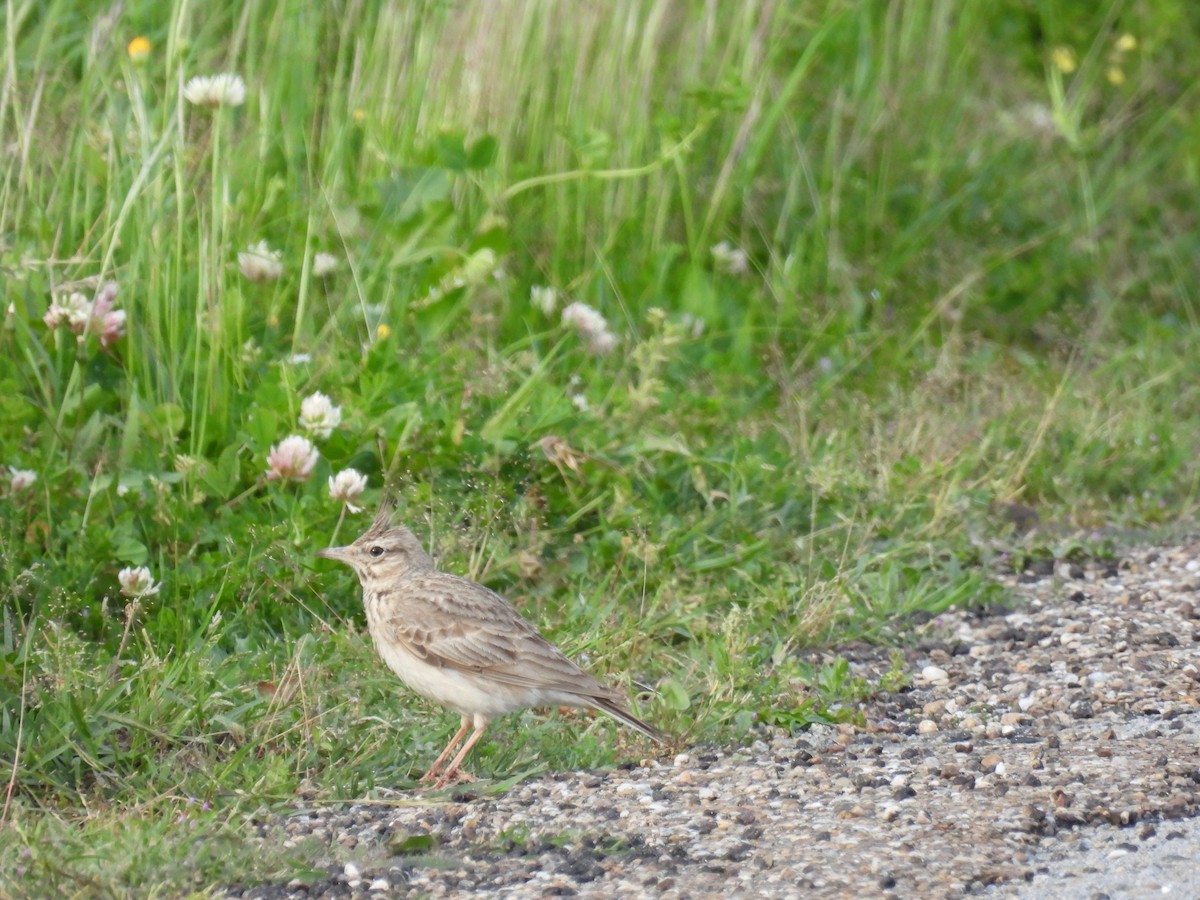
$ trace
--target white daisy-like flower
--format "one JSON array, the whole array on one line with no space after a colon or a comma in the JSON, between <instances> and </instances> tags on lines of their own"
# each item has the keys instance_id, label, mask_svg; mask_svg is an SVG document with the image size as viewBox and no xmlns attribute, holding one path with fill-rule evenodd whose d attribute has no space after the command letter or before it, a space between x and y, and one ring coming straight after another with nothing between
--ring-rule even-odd
<instances>
[{"instance_id":1,"label":"white daisy-like flower","mask_svg":"<svg viewBox=\"0 0 1200 900\"><path fill-rule=\"evenodd\" d=\"M618 338L609 330L607 321L602 314L587 304L577 301L565 307L562 313L562 323L574 329L584 340L590 352L596 355L604 355L612 351L618 342Z\"/></svg>"},{"instance_id":2,"label":"white daisy-like flower","mask_svg":"<svg viewBox=\"0 0 1200 900\"><path fill-rule=\"evenodd\" d=\"M293 435L286 438L278 444L271 447L267 459L268 465L267 480L296 481L307 481L319 458L319 453L309 439L298 435Z\"/></svg>"},{"instance_id":3,"label":"white daisy-like flower","mask_svg":"<svg viewBox=\"0 0 1200 900\"><path fill-rule=\"evenodd\" d=\"M317 252L313 258L312 271L313 276L319 278L325 277L336 271L340 264L340 260L332 254L321 252Z\"/></svg>"},{"instance_id":4,"label":"white daisy-like flower","mask_svg":"<svg viewBox=\"0 0 1200 900\"><path fill-rule=\"evenodd\" d=\"M558 305L558 293L554 287L546 286L532 286L530 290L530 300L532 305L546 316L552 315Z\"/></svg>"},{"instance_id":5,"label":"white daisy-like flower","mask_svg":"<svg viewBox=\"0 0 1200 900\"><path fill-rule=\"evenodd\" d=\"M157 594L162 585L154 582L152 574L147 567L127 567L120 570L118 577L121 588L121 594L134 599L138 599Z\"/></svg>"},{"instance_id":6,"label":"white daisy-like flower","mask_svg":"<svg viewBox=\"0 0 1200 900\"><path fill-rule=\"evenodd\" d=\"M22 491L27 489L35 483L37 479L37 473L31 470L9 467L10 481L10 489L14 492Z\"/></svg>"},{"instance_id":7,"label":"white daisy-like flower","mask_svg":"<svg viewBox=\"0 0 1200 900\"><path fill-rule=\"evenodd\" d=\"M239 106L244 103L246 91L244 82L240 76L230 73L224 73L216 75L192 77L184 86L183 95L186 100L194 105L214 108L222 106Z\"/></svg>"},{"instance_id":8,"label":"white daisy-like flower","mask_svg":"<svg viewBox=\"0 0 1200 900\"><path fill-rule=\"evenodd\" d=\"M327 439L341 422L341 408L335 405L328 396L320 392L316 392L304 399L301 404L299 423L302 428L319 439Z\"/></svg>"},{"instance_id":9,"label":"white daisy-like flower","mask_svg":"<svg viewBox=\"0 0 1200 900\"><path fill-rule=\"evenodd\" d=\"M329 496L333 499L344 503L348 511L352 513L358 513L363 509L352 502L362 494L367 485L367 477L352 467L339 472L328 479Z\"/></svg>"},{"instance_id":10,"label":"white daisy-like flower","mask_svg":"<svg viewBox=\"0 0 1200 900\"><path fill-rule=\"evenodd\" d=\"M256 282L275 280L281 276L283 269L281 252L270 248L265 240L249 246L247 250L239 253L238 258L239 267L244 277L251 281Z\"/></svg>"},{"instance_id":11,"label":"white daisy-like flower","mask_svg":"<svg viewBox=\"0 0 1200 900\"><path fill-rule=\"evenodd\" d=\"M749 270L747 253L743 249L732 246L728 241L722 241L710 248L716 270L725 274L736 275L744 274Z\"/></svg>"}]
</instances>

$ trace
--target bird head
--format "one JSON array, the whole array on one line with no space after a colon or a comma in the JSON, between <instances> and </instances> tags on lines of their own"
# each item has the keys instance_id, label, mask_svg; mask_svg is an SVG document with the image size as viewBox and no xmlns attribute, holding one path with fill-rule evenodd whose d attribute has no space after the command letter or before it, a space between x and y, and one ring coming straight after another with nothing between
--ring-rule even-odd
<instances>
[{"instance_id":1,"label":"bird head","mask_svg":"<svg viewBox=\"0 0 1200 900\"><path fill-rule=\"evenodd\" d=\"M391 524L391 503L385 502L368 530L350 544L318 550L316 556L341 562L352 567L363 586L369 582L399 577L410 571L427 571L433 568L432 561L413 532L403 525Z\"/></svg>"}]
</instances>

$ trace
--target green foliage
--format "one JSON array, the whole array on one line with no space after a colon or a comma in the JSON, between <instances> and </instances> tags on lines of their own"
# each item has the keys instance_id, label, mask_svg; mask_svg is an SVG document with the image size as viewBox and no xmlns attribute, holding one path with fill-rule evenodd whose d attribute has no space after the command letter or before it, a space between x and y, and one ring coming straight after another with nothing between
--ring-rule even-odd
<instances>
[{"instance_id":1,"label":"green foliage","mask_svg":"<svg viewBox=\"0 0 1200 900\"><path fill-rule=\"evenodd\" d=\"M4 145L0 280L6 299L0 351L0 762L12 775L0 893L46 890L176 893L297 870L298 859L223 854L248 819L305 791L336 800L409 785L447 736L450 718L401 693L365 643L357 586L312 553L356 535L386 487L443 565L505 591L565 649L629 692L641 712L687 742L742 739L752 728L850 720L869 685L842 660L814 667L798 651L850 639L904 644L916 619L998 596L986 572L997 556L1062 559L1105 550L1103 529L1169 522L1192 514L1198 476L1193 208L1198 176L1194 17L1182 0L1112 3L621 0L587 7L544 3L197 5L136 2L97 18L85 3L14 4L4 25L11 83L0 101ZM473 760L492 777L606 763L646 749L602 719L528 712L495 725ZM246 79L245 104L208 108L183 100L179 87L194 76L227 71ZM357 512L329 495L330 478L351 467L369 479ZM304 429L301 409L319 391L341 409L340 424ZM280 445L305 434L320 452L310 469L281 468ZM999 512L1016 500L1035 508L1043 525L1023 540ZM158 591L127 586L142 566ZM881 687L904 684L902 660Z\"/></svg>"}]
</instances>

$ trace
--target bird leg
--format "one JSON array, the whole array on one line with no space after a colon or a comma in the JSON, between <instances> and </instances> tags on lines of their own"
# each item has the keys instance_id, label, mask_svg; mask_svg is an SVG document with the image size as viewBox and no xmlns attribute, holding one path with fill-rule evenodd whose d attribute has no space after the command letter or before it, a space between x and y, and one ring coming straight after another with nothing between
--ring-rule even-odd
<instances>
[{"instance_id":1,"label":"bird leg","mask_svg":"<svg viewBox=\"0 0 1200 900\"><path fill-rule=\"evenodd\" d=\"M489 723L489 718L477 714L474 720L475 726L474 731L450 764L438 779L435 786L439 788L444 787L452 780L473 781L474 777L465 772L461 771L460 766L470 751L482 736ZM467 723L466 717L464 717L464 731Z\"/></svg>"},{"instance_id":2,"label":"bird leg","mask_svg":"<svg viewBox=\"0 0 1200 900\"><path fill-rule=\"evenodd\" d=\"M429 769L421 778L420 782L429 782L435 780L442 765L451 754L472 726L472 719L467 716L461 716L461 722L460 727L448 744Z\"/></svg>"}]
</instances>

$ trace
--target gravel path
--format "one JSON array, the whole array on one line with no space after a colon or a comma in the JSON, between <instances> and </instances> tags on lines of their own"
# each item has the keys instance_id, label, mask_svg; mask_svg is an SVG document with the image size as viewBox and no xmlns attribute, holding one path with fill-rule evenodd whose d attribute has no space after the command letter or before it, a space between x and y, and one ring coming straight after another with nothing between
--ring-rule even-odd
<instances>
[{"instance_id":1,"label":"gravel path","mask_svg":"<svg viewBox=\"0 0 1200 900\"><path fill-rule=\"evenodd\" d=\"M305 883L230 887L228 895L249 898L430 895L435 897L498 891L510 896L590 896L952 897L973 893L1005 897L1200 896L1200 782L1200 544L1135 552L1119 564L1063 565L1006 579L1024 601L1010 610L952 611L925 625L926 640L906 655L913 689L880 697L863 706L864 726L816 727L794 736L777 732L735 752L697 746L674 758L609 772L562 773L523 782L497 798L439 802L410 793L405 804L302 810L282 822L263 825L263 839L316 840L327 877ZM889 651L862 647L838 650L859 674L874 680L891 666Z\"/></svg>"}]
</instances>

